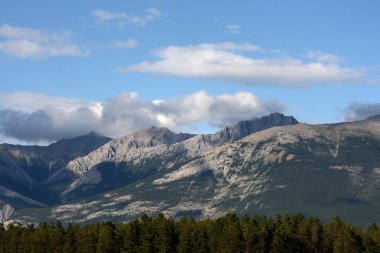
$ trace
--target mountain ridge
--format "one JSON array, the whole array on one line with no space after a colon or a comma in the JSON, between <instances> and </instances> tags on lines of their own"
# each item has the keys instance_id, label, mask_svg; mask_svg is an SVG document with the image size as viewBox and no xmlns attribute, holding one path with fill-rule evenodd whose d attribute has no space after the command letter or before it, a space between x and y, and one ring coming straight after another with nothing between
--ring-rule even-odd
<instances>
[{"instance_id":1,"label":"mountain ridge","mask_svg":"<svg viewBox=\"0 0 380 253\"><path fill-rule=\"evenodd\" d=\"M63 140L53 143L48 146L26 146L7 144L0 144L0 185L12 191L14 191L29 198L34 198L39 196L38 188L44 187L44 182L48 181L50 176L63 167L65 167L67 162L78 156L86 155L89 151L98 147L109 141L110 138L92 133L67 140ZM34 199L39 203L42 199Z\"/></svg>"},{"instance_id":2,"label":"mountain ridge","mask_svg":"<svg viewBox=\"0 0 380 253\"><path fill-rule=\"evenodd\" d=\"M145 213L152 214L163 212L174 217L186 214L203 218L217 217L227 212L248 213L258 213L272 215L287 212L300 212L305 214L318 215L325 219L332 215L339 215L355 224L367 224L372 218L372 222L380 221L380 217L371 210L380 207L380 193L376 185L380 184L380 143L379 122L376 117L357 122L317 125L301 124L292 117L275 114L267 116L261 121L256 119L225 128L213 135L200 135L176 134L165 128L152 128L109 141L87 155L70 161L60 172L70 174L71 180L60 193L61 203L44 209L43 216L67 222L78 222L83 223L107 219L118 221L125 221ZM22 208L15 211L9 219L26 223L40 220L39 215L27 215ZM238 129L238 135L234 135L230 129ZM248 122L256 122L255 127L250 127ZM355 210L356 216L347 210ZM260 131L255 130L268 127Z\"/></svg>"}]
</instances>

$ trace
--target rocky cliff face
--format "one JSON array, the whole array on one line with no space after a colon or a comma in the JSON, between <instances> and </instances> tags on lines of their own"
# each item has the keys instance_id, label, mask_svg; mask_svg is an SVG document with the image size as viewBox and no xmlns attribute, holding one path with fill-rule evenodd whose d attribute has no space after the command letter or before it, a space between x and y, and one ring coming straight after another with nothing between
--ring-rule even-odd
<instances>
[{"instance_id":1,"label":"rocky cliff face","mask_svg":"<svg viewBox=\"0 0 380 253\"><path fill-rule=\"evenodd\" d=\"M129 159L129 154L138 150L143 150L162 145L166 145L168 146L175 143L184 141L194 136L195 135L181 133L177 134L166 128L156 128L154 127L147 130L137 132L121 138L115 139L109 142L85 156L79 157L68 164L67 168L76 175L80 176L85 174L93 167L100 163L109 161L120 162Z\"/></svg>"},{"instance_id":2,"label":"rocky cliff face","mask_svg":"<svg viewBox=\"0 0 380 253\"><path fill-rule=\"evenodd\" d=\"M229 141L239 140L251 134L267 129L278 126L294 125L299 123L294 117L290 116L286 116L280 113L272 113L272 114L260 118L256 118L248 121L242 121L233 126L223 128L222 130L213 135L209 136L210 141L214 143L219 145Z\"/></svg>"}]
</instances>

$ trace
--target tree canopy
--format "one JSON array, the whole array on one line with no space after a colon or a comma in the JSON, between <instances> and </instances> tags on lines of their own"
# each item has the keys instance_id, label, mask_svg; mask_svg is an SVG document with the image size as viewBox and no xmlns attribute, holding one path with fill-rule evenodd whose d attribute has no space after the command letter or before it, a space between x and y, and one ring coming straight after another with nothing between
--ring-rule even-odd
<instances>
[{"instance_id":1,"label":"tree canopy","mask_svg":"<svg viewBox=\"0 0 380 253\"><path fill-rule=\"evenodd\" d=\"M59 223L43 223L37 226L29 225L10 224L6 228L0 223L0 253L34 252L39 253L98 253L109 253L146 252L153 253L176 252L180 253L203 252L233 253L264 252L273 253L280 252L298 253L296 252L327 253L353 252L380 253L380 230L374 223L365 231L358 227L349 226L337 217L323 225L317 217L305 217L299 214L279 216L275 218L255 215L251 217L246 215L241 217L231 214L212 220L197 220L191 217L183 217L177 220L160 215L152 217L144 215L127 223L114 224L110 222L96 223L83 226L72 224L65 226Z\"/></svg>"}]
</instances>

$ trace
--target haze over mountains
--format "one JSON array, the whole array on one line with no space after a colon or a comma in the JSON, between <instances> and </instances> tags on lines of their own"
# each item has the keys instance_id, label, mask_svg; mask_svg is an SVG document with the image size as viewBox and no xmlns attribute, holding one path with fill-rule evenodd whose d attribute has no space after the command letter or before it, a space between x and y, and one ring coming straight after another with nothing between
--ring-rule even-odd
<instances>
[{"instance_id":1,"label":"haze over mountains","mask_svg":"<svg viewBox=\"0 0 380 253\"><path fill-rule=\"evenodd\" d=\"M161 212L172 216L191 215L202 218L215 217L229 212L272 215L299 212L306 215L317 215L324 220L337 215L354 224L367 225L373 222L380 222L380 215L376 212L380 207L380 115L360 121L321 125L300 124L295 118L275 113L264 117L241 122L210 135L196 135L172 132L165 128L152 128L115 139L111 139L94 133L69 140L63 140L46 147L13 145L5 144L0 145L0 211L0 220L25 223L53 219L69 222L85 223L100 220L125 221L145 213L154 214Z\"/></svg>"}]
</instances>

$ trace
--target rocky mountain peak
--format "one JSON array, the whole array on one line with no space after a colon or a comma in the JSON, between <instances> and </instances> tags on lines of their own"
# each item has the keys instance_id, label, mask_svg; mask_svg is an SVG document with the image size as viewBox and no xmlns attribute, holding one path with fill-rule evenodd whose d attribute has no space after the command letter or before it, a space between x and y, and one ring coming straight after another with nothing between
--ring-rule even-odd
<instances>
[{"instance_id":1,"label":"rocky mountain peak","mask_svg":"<svg viewBox=\"0 0 380 253\"><path fill-rule=\"evenodd\" d=\"M292 116L286 116L280 113L273 113L259 118L255 118L251 120L243 121L238 122L237 124L230 127L226 127L221 130L215 134L211 136L211 140L216 143L223 143L229 141L237 140L245 137L254 133L267 129L278 126L292 125L300 123Z\"/></svg>"},{"instance_id":2,"label":"rocky mountain peak","mask_svg":"<svg viewBox=\"0 0 380 253\"><path fill-rule=\"evenodd\" d=\"M76 156L82 156L87 154L95 149L112 140L111 138L102 135L92 131L88 134L70 139L66 139L60 140L44 148L47 156L53 156L60 155L63 153L71 157Z\"/></svg>"},{"instance_id":3,"label":"rocky mountain peak","mask_svg":"<svg viewBox=\"0 0 380 253\"><path fill-rule=\"evenodd\" d=\"M163 144L169 145L186 140L194 136L195 135L184 133L177 133L173 132L167 128L161 127L151 127L151 128L133 133L124 137L120 138L118 141L122 143L127 143L127 146L130 148L151 147Z\"/></svg>"},{"instance_id":4,"label":"rocky mountain peak","mask_svg":"<svg viewBox=\"0 0 380 253\"><path fill-rule=\"evenodd\" d=\"M68 143L81 142L85 141L86 142L92 141L96 139L100 139L102 140L106 139L110 140L111 138L106 137L96 132L92 131L87 134L71 138L67 138L56 141L58 142L53 143L50 145L48 146L53 146L55 145Z\"/></svg>"}]
</instances>

